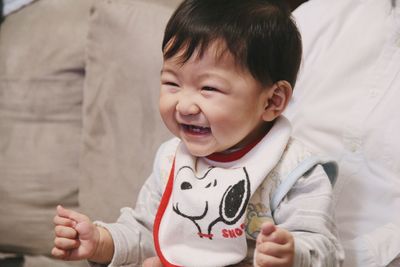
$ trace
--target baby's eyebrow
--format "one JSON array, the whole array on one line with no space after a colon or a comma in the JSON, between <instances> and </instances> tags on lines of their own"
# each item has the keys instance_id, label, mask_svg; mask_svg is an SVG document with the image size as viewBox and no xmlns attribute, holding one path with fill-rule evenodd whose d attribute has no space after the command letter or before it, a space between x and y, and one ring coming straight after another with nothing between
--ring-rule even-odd
<instances>
[{"instance_id":1,"label":"baby's eyebrow","mask_svg":"<svg viewBox=\"0 0 400 267\"><path fill-rule=\"evenodd\" d=\"M169 68L164 68L164 67L160 70L160 74L167 73L175 74L175 71Z\"/></svg>"},{"instance_id":2,"label":"baby's eyebrow","mask_svg":"<svg viewBox=\"0 0 400 267\"><path fill-rule=\"evenodd\" d=\"M165 72L175 74L176 72L176 71L173 67L169 66L165 66L165 65L161 67L161 69L160 74L167 73Z\"/></svg>"}]
</instances>

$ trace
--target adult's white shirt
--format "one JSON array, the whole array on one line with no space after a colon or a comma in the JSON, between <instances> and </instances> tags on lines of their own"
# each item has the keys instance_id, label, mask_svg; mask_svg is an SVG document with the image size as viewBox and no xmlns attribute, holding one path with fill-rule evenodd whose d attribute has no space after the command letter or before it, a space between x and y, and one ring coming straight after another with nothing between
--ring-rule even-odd
<instances>
[{"instance_id":1,"label":"adult's white shirt","mask_svg":"<svg viewBox=\"0 0 400 267\"><path fill-rule=\"evenodd\" d=\"M31 3L36 0L3 0L3 16L6 16L12 13L17 11L27 5Z\"/></svg>"},{"instance_id":2,"label":"adult's white shirt","mask_svg":"<svg viewBox=\"0 0 400 267\"><path fill-rule=\"evenodd\" d=\"M304 51L304 59L298 82L295 88L293 100L286 114L293 123L294 135L316 151L335 157L339 164L339 177L334 189L336 215L340 236L346 251L345 267L400 266L400 65L400 0L395 6L392 0L310 0L295 10L294 15L303 37Z\"/></svg>"}]
</instances>

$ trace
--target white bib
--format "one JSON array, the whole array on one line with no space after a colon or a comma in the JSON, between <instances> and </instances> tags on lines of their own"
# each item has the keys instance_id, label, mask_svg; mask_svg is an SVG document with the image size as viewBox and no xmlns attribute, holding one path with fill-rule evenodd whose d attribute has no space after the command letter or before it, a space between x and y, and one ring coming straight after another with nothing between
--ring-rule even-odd
<instances>
[{"instance_id":1,"label":"white bib","mask_svg":"<svg viewBox=\"0 0 400 267\"><path fill-rule=\"evenodd\" d=\"M233 162L223 163L211 161L205 158L197 158L190 155L182 142L178 147L165 191L162 198L154 226L154 236L157 253L165 266L208 266L212 267L229 265L237 263L245 258L247 251L245 228L245 215L248 203L252 195L278 162L287 144L290 133L290 126L285 118L280 118L268 134L249 152L242 158Z\"/></svg>"}]
</instances>

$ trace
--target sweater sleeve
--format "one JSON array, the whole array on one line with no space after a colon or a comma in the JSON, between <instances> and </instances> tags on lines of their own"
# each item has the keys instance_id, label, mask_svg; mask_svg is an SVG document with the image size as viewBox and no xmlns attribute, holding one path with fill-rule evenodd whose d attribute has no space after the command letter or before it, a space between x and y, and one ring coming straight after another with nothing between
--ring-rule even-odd
<instances>
[{"instance_id":1,"label":"sweater sleeve","mask_svg":"<svg viewBox=\"0 0 400 267\"><path fill-rule=\"evenodd\" d=\"M163 191L165 186L165 182L162 177L163 173L168 167L168 156L174 148L173 144L177 141L171 141L162 145L158 151L154 163L152 172L141 189L134 209L129 207L122 208L120 216L115 223L107 223L96 221L96 224L108 230L112 237L114 244L114 254L111 262L108 266L112 267L117 266L141 266L144 259L155 255L154 245L152 232L154 220ZM90 263L91 266L104 266Z\"/></svg>"},{"instance_id":2,"label":"sweater sleeve","mask_svg":"<svg viewBox=\"0 0 400 267\"><path fill-rule=\"evenodd\" d=\"M347 253L346 252L345 266L360 266L367 267L380 266L382 262L386 266L393 267L400 266L400 224L391 223L387 223L371 232L362 236L358 236L354 239L342 243Z\"/></svg>"},{"instance_id":3,"label":"sweater sleeve","mask_svg":"<svg viewBox=\"0 0 400 267\"><path fill-rule=\"evenodd\" d=\"M314 267L339 267L343 261L344 255L343 250L338 240L336 228L334 223L332 199L332 186L322 167L318 164L310 174L299 179L283 200L274 213L274 219L278 227L285 228L293 234L295 242L295 262L294 266L299 267L313 266Z\"/></svg>"}]
</instances>

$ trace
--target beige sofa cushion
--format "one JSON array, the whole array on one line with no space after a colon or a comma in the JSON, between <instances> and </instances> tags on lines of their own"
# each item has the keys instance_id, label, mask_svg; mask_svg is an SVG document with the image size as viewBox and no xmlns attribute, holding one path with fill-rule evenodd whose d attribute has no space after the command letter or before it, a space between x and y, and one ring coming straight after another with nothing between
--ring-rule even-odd
<instances>
[{"instance_id":1,"label":"beige sofa cushion","mask_svg":"<svg viewBox=\"0 0 400 267\"><path fill-rule=\"evenodd\" d=\"M90 11L90 0L81 0L72 2L65 0L40 0L7 17L0 29L0 251L49 254L53 243L53 227L54 207L59 203L76 208L78 204L78 192L79 174L78 170L82 123L81 112L85 58L85 42L88 30L87 23Z\"/></svg>"},{"instance_id":2,"label":"beige sofa cushion","mask_svg":"<svg viewBox=\"0 0 400 267\"><path fill-rule=\"evenodd\" d=\"M7 17L0 30L0 252L9 252L48 255L53 244L53 228L52 219L55 213L55 206L60 203L68 207L85 211L95 219L115 221L121 207L134 205L138 191L150 172L154 154L159 144L170 136L159 117L158 106L159 77L161 65L161 40L165 24L179 0L37 0L32 4ZM24 262L30 266L53 267L74 264L53 262L40 256L28 257Z\"/></svg>"},{"instance_id":3,"label":"beige sofa cushion","mask_svg":"<svg viewBox=\"0 0 400 267\"><path fill-rule=\"evenodd\" d=\"M97 219L113 222L119 214L119 209L124 206L133 206L136 200L137 194L144 181L151 172L152 162L157 148L169 135L160 118L158 107L158 98L160 83L160 74L162 58L161 45L164 28L175 6L174 1L164 1L100 0L96 2L90 22L87 50L88 56L84 94L84 110L83 144L81 160L81 171L80 202L84 211Z\"/></svg>"}]
</instances>

